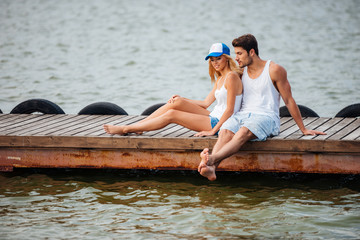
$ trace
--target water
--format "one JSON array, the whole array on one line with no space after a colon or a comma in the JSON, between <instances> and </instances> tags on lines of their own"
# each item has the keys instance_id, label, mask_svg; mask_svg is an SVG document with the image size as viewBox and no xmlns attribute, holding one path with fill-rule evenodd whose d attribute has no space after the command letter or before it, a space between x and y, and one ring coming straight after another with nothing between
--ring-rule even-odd
<instances>
[{"instance_id":1,"label":"water","mask_svg":"<svg viewBox=\"0 0 360 240\"><path fill-rule=\"evenodd\" d=\"M177 172L173 173L138 171L50 171L28 172L0 175L0 229L3 239L68 239L72 238L95 239L230 239L238 238L269 239L358 239L360 235L360 197L359 176L295 175L263 174L220 174L218 181L211 183L194 173Z\"/></svg>"},{"instance_id":2,"label":"water","mask_svg":"<svg viewBox=\"0 0 360 240\"><path fill-rule=\"evenodd\" d=\"M0 4L0 109L7 114L20 102L33 98L43 98L55 102L67 113L75 114L92 102L107 101L119 105L130 114L139 114L150 105L166 101L173 93L195 99L203 99L211 89L205 57L211 44L220 41L230 45L234 38L251 31L259 41L260 56L264 59L271 59L286 68L296 102L311 108L321 116L330 117L349 104L359 103L360 47L360 1L338 1L332 0L310 1L256 1L204 0L182 1L109 0L101 1L2 0ZM0 239L62 239L66 238L103 239L125 238L136 239L222 239L226 238L295 239L360 239L360 195L359 178L352 176L311 176L305 175L284 176L257 174L225 174L212 184L195 173L125 172L88 171L38 172L31 171L0 175Z\"/></svg>"},{"instance_id":3,"label":"water","mask_svg":"<svg viewBox=\"0 0 360 240\"><path fill-rule=\"evenodd\" d=\"M174 93L193 99L204 99L212 87L207 72L208 64L204 60L212 43L221 41L231 46L231 41L242 34L251 32L258 38L260 55L264 59L271 59L287 69L294 96L298 104L308 106L321 116L331 117L347 105L360 102L359 92L360 88L360 30L360 1L338 1L334 0L310 1L229 1L201 0L187 1L165 0L149 1L142 0L102 1L88 1L2 0L0 4L0 84L0 109L7 114L20 102L33 98L45 98L58 104L66 113L76 114L85 106L98 101L106 101L114 103L125 109L130 114L139 114L149 106L166 101Z\"/></svg>"}]
</instances>

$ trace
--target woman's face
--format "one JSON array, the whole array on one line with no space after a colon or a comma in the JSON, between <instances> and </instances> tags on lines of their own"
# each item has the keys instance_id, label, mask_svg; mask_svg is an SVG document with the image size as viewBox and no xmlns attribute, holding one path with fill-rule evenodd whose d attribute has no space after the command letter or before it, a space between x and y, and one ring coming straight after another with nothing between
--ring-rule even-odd
<instances>
[{"instance_id":1,"label":"woman's face","mask_svg":"<svg viewBox=\"0 0 360 240\"><path fill-rule=\"evenodd\" d=\"M216 71L222 71L226 66L228 62L226 57L222 55L218 57L210 57L210 60L212 65Z\"/></svg>"}]
</instances>

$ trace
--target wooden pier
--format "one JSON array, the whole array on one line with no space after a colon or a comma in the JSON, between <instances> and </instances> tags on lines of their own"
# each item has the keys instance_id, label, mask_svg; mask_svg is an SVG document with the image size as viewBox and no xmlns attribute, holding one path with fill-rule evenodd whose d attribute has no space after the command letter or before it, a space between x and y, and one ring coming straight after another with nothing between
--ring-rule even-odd
<instances>
[{"instance_id":1,"label":"wooden pier","mask_svg":"<svg viewBox=\"0 0 360 240\"><path fill-rule=\"evenodd\" d=\"M212 148L216 141L216 137L194 137L195 132L177 125L172 124L160 130L147 132L140 135L119 136L106 134L102 128L103 124L130 124L141 120L145 116L109 115L70 115L60 114L56 115L28 114L0 114L0 171L11 171L15 168L96 168L129 169L191 170L196 170L200 161L199 154L205 147ZM328 135L318 136L303 136L292 118L281 118L281 134L264 142L248 142L238 153L222 162L217 171L285 172L350 174L360 174L360 118L304 118L304 123L308 128L325 131Z\"/></svg>"}]
</instances>

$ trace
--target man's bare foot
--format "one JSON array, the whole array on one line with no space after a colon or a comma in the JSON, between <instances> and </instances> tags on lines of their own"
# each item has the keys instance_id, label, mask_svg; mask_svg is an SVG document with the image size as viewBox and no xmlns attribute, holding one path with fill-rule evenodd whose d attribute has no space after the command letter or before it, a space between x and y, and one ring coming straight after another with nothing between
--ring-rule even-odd
<instances>
[{"instance_id":1,"label":"man's bare foot","mask_svg":"<svg viewBox=\"0 0 360 240\"><path fill-rule=\"evenodd\" d=\"M207 165L208 160L209 156L209 150L210 149L206 148L200 153L201 161L198 167L198 172L200 173L202 168L206 167Z\"/></svg>"},{"instance_id":2,"label":"man's bare foot","mask_svg":"<svg viewBox=\"0 0 360 240\"><path fill-rule=\"evenodd\" d=\"M115 134L124 135L127 133L125 132L124 131L124 127L122 126L108 125L104 125L103 127L105 131L109 134Z\"/></svg>"},{"instance_id":3,"label":"man's bare foot","mask_svg":"<svg viewBox=\"0 0 360 240\"><path fill-rule=\"evenodd\" d=\"M211 165L213 166L207 166L202 168L200 174L205 177L209 179L208 180L212 181L216 180L215 167L215 165Z\"/></svg>"}]
</instances>

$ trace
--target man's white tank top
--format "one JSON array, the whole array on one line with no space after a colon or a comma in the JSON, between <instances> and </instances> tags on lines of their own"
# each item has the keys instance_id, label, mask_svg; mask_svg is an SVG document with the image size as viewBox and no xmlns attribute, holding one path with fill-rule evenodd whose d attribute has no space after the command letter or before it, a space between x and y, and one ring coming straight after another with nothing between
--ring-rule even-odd
<instances>
[{"instance_id":1,"label":"man's white tank top","mask_svg":"<svg viewBox=\"0 0 360 240\"><path fill-rule=\"evenodd\" d=\"M227 90L225 87L226 80L228 75L226 75L226 77L222 86L220 89L216 89L215 92L215 96L217 103L213 110L210 114L210 116L220 119L227 107ZM242 98L242 94L238 95L237 95L235 99L234 112L235 113L239 111L241 106Z\"/></svg>"},{"instance_id":2,"label":"man's white tank top","mask_svg":"<svg viewBox=\"0 0 360 240\"><path fill-rule=\"evenodd\" d=\"M252 113L261 114L269 116L280 126L279 110L280 100L280 94L274 86L272 81L270 77L269 67L271 60L268 60L261 74L258 78L254 79L250 78L247 72L247 67L244 68L242 80L243 86L243 99L241 108L240 113Z\"/></svg>"}]
</instances>

